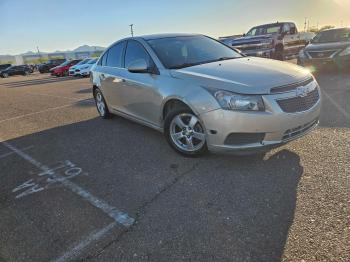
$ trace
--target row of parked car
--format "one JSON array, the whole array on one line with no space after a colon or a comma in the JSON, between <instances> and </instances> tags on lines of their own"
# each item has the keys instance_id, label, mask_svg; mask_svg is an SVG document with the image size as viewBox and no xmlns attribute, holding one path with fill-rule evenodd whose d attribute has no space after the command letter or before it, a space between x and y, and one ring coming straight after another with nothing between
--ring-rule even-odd
<instances>
[{"instance_id":1,"label":"row of parked car","mask_svg":"<svg viewBox=\"0 0 350 262\"><path fill-rule=\"evenodd\" d=\"M13 66L10 64L1 64L0 67L0 77L5 78L15 75L28 75L32 73L33 73L33 68L28 65L19 65Z\"/></svg>"},{"instance_id":2,"label":"row of parked car","mask_svg":"<svg viewBox=\"0 0 350 262\"><path fill-rule=\"evenodd\" d=\"M41 73L50 73L55 76L59 77L60 76L78 76L85 77L90 75L90 70L93 65L97 62L98 58L87 58L83 59L75 59L71 60L61 59L52 59L45 63L38 65L37 69ZM0 64L0 77L5 78L16 75L27 75L32 74L34 70L32 66L28 65L17 65L13 66L10 64Z\"/></svg>"},{"instance_id":3,"label":"row of parked car","mask_svg":"<svg viewBox=\"0 0 350 262\"><path fill-rule=\"evenodd\" d=\"M51 60L46 63L39 65L39 72L42 73L51 73L51 75L58 76L56 77L63 76L80 76L82 77L89 76L91 67L97 60L97 58L87 58L83 59L79 59L67 60L61 59Z\"/></svg>"},{"instance_id":4,"label":"row of parked car","mask_svg":"<svg viewBox=\"0 0 350 262\"><path fill-rule=\"evenodd\" d=\"M291 22L277 22L253 27L245 34L241 36L223 37L218 40L238 50L242 53L249 56L256 56L281 60L292 58L298 58L298 65L320 68L325 66L334 65L340 68L350 68L350 27L325 30L320 32L316 35L309 32L299 32L295 24Z\"/></svg>"}]
</instances>

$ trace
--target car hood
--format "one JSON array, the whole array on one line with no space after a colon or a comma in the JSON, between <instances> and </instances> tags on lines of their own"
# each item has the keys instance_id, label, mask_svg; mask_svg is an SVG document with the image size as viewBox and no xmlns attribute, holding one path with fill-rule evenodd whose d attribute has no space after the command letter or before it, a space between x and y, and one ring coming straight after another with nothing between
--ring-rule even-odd
<instances>
[{"instance_id":1,"label":"car hood","mask_svg":"<svg viewBox=\"0 0 350 262\"><path fill-rule=\"evenodd\" d=\"M170 71L170 74L175 78L193 81L197 84L207 88L212 88L221 89L242 94L269 94L271 88L303 81L312 75L306 69L289 63L268 59L253 57L245 57L241 58L210 63Z\"/></svg>"},{"instance_id":2,"label":"car hood","mask_svg":"<svg viewBox=\"0 0 350 262\"><path fill-rule=\"evenodd\" d=\"M323 43L311 43L305 47L305 50L308 51L319 51L337 49L345 49L345 48L350 46L350 41L345 41L347 42L341 42Z\"/></svg>"}]
</instances>

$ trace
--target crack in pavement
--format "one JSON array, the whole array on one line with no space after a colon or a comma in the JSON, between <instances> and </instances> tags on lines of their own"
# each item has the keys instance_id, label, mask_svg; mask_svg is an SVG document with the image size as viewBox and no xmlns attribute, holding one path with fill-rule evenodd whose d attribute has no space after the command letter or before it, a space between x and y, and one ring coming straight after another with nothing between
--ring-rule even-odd
<instances>
[{"instance_id":1,"label":"crack in pavement","mask_svg":"<svg viewBox=\"0 0 350 262\"><path fill-rule=\"evenodd\" d=\"M123 231L114 239L109 242L100 249L92 254L82 258L78 261L86 261L99 257L104 251L105 250L113 244L119 242L123 236L130 232L132 232L136 226L139 222L142 214L146 214L146 208L154 202L160 197L160 195L166 192L176 184L177 182L196 169L198 165L198 163L194 163L192 167L180 174L176 174L175 178L169 183L166 185L159 191L149 200L143 203L138 209L138 210L135 215L135 219L133 225L127 228ZM175 173L177 173L177 168L174 168Z\"/></svg>"}]
</instances>

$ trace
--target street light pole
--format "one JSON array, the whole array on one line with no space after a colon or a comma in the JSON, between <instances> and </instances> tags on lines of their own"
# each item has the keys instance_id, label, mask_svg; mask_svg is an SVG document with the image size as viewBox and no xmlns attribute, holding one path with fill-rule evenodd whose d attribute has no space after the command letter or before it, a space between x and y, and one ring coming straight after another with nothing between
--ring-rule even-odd
<instances>
[{"instance_id":1,"label":"street light pole","mask_svg":"<svg viewBox=\"0 0 350 262\"><path fill-rule=\"evenodd\" d=\"M131 34L132 38L134 36L133 27L134 24L130 24L129 26L130 26Z\"/></svg>"}]
</instances>

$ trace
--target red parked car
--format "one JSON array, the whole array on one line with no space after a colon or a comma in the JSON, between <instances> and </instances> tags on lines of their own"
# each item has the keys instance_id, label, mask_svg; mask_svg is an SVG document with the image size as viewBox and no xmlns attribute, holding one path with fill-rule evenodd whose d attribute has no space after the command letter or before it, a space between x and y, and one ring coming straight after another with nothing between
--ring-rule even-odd
<instances>
[{"instance_id":1,"label":"red parked car","mask_svg":"<svg viewBox=\"0 0 350 262\"><path fill-rule=\"evenodd\" d=\"M74 65L81 61L81 59L76 59L72 60L69 60L51 69L50 68L51 74L51 75L58 76L68 76L69 68Z\"/></svg>"}]
</instances>

